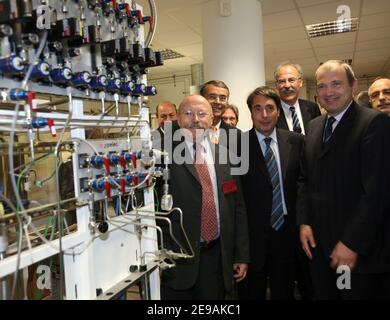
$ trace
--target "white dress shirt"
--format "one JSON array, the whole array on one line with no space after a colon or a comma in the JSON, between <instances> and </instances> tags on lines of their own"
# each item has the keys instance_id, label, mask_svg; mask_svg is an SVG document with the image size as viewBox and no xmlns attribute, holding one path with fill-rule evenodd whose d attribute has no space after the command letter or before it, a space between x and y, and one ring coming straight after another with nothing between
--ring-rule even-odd
<instances>
[{"instance_id":1,"label":"white dress shirt","mask_svg":"<svg viewBox=\"0 0 390 320\"><path fill-rule=\"evenodd\" d=\"M293 105L289 105L285 103L285 102L281 100L281 105L284 112L287 123L289 130L289 131L293 131L293 123L292 116L290 108ZM303 121L302 114L300 108L299 101L297 100L293 106L295 107L295 111L297 115L301 129L301 133L304 134L305 134L304 124Z\"/></svg>"}]
</instances>

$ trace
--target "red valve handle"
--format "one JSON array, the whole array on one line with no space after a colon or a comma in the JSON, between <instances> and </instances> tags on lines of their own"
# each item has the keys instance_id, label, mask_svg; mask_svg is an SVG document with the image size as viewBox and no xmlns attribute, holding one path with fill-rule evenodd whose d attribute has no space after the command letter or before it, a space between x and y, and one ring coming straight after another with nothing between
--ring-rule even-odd
<instances>
[{"instance_id":1,"label":"red valve handle","mask_svg":"<svg viewBox=\"0 0 390 320\"><path fill-rule=\"evenodd\" d=\"M122 194L125 194L125 180L122 178L120 181L121 188L122 190Z\"/></svg>"},{"instance_id":2,"label":"red valve handle","mask_svg":"<svg viewBox=\"0 0 390 320\"><path fill-rule=\"evenodd\" d=\"M104 161L103 159L104 165L108 174L110 174L110 164L109 159L108 157L104 157Z\"/></svg>"},{"instance_id":3,"label":"red valve handle","mask_svg":"<svg viewBox=\"0 0 390 320\"><path fill-rule=\"evenodd\" d=\"M137 158L136 154L132 154L131 158L133 167L135 171L137 163L135 162L137 162Z\"/></svg>"},{"instance_id":4,"label":"red valve handle","mask_svg":"<svg viewBox=\"0 0 390 320\"><path fill-rule=\"evenodd\" d=\"M54 120L52 118L48 118L48 126L50 130L53 137L57 136L56 135L56 130L54 124Z\"/></svg>"},{"instance_id":5,"label":"red valve handle","mask_svg":"<svg viewBox=\"0 0 390 320\"><path fill-rule=\"evenodd\" d=\"M35 112L37 111L36 101L35 99L36 97L35 92L29 91L27 97L27 101L30 106L32 111Z\"/></svg>"},{"instance_id":6,"label":"red valve handle","mask_svg":"<svg viewBox=\"0 0 390 320\"><path fill-rule=\"evenodd\" d=\"M121 165L124 171L126 168L126 162L123 155L121 155L119 159Z\"/></svg>"},{"instance_id":7,"label":"red valve handle","mask_svg":"<svg viewBox=\"0 0 390 320\"><path fill-rule=\"evenodd\" d=\"M106 181L105 183L105 187L106 197L109 198L110 198L111 194L111 185L109 181Z\"/></svg>"}]
</instances>

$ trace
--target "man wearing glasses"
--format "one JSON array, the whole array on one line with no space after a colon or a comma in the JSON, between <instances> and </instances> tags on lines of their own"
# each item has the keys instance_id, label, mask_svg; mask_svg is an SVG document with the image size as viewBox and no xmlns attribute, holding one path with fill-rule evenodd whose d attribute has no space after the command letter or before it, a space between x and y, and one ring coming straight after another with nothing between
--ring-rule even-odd
<instances>
[{"instance_id":1,"label":"man wearing glasses","mask_svg":"<svg viewBox=\"0 0 390 320\"><path fill-rule=\"evenodd\" d=\"M390 116L390 79L386 78L379 78L374 81L369 88L368 93L370 102L373 108L376 108Z\"/></svg>"},{"instance_id":2,"label":"man wearing glasses","mask_svg":"<svg viewBox=\"0 0 390 320\"><path fill-rule=\"evenodd\" d=\"M220 160L225 147L210 143L208 131L212 124L213 117L211 107L207 100L199 95L185 97L179 107L178 122L180 129L176 133L181 133L185 141L173 141L174 151L181 150L186 160L184 163L174 156L170 165L170 176L169 183L174 207L179 207L183 213L183 225L194 252L193 258L176 260L176 267L162 271L161 296L163 300L219 300L224 298L225 293L231 293L233 281L238 282L245 278L249 259L249 245L248 228L245 205L239 180L232 176L230 165ZM172 213L171 219L173 232L180 244L184 245L189 254L192 250L186 246L187 242L180 228L180 218ZM177 253L181 250L168 234L164 238L165 247Z\"/></svg>"},{"instance_id":3,"label":"man wearing glasses","mask_svg":"<svg viewBox=\"0 0 390 320\"><path fill-rule=\"evenodd\" d=\"M276 88L278 91L281 99L282 107L278 121L277 127L299 133L305 134L305 127L310 120L321 115L318 105L308 100L298 99L300 91L302 87L302 81L303 73L302 69L299 65L288 62L282 62L276 69L274 73L276 84Z\"/></svg>"}]
</instances>

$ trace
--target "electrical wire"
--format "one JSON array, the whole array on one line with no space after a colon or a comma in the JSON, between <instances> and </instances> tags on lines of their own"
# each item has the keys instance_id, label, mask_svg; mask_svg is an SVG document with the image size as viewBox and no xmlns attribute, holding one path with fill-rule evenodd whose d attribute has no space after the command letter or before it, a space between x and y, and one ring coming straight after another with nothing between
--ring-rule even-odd
<instances>
[{"instance_id":1,"label":"electrical wire","mask_svg":"<svg viewBox=\"0 0 390 320\"><path fill-rule=\"evenodd\" d=\"M9 169L11 185L13 189L17 204L24 211L24 207L20 195L19 190L17 189L15 177L13 155L13 150L15 135L15 129L18 116L19 112L20 103L18 102L15 107L11 128L9 146L8 151ZM42 34L38 48L30 65L22 83L21 88L23 90L27 87L27 83L33 69L35 63L38 59L46 43L48 32L46 29ZM18 272L20 263L21 245L21 238L18 245L17 263L17 267L15 273L14 284L12 290L11 296L13 299L15 292L16 288L16 284L18 280ZM19 215L17 210L14 210L17 217L20 228L20 233L19 237L21 237L22 230L23 230Z\"/></svg>"},{"instance_id":2,"label":"electrical wire","mask_svg":"<svg viewBox=\"0 0 390 320\"><path fill-rule=\"evenodd\" d=\"M20 264L20 258L22 243L22 235L23 225L19 215L17 213L16 215L17 221L19 226L19 230L20 230L18 234L19 236L17 244L17 257L16 266L14 274L13 284L11 292L11 299L14 299L15 297L16 286L18 281L18 276ZM17 212L16 208L15 207L11 201L0 193L0 199L4 202L15 212Z\"/></svg>"}]
</instances>

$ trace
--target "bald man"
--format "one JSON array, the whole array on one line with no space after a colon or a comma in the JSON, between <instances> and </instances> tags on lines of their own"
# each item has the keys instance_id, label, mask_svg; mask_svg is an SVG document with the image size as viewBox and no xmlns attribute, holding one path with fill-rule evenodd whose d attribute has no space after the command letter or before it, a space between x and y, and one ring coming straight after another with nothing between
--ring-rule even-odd
<instances>
[{"instance_id":1,"label":"bald man","mask_svg":"<svg viewBox=\"0 0 390 320\"><path fill-rule=\"evenodd\" d=\"M162 299L208 300L223 299L226 294L231 292L233 281L239 282L246 276L247 264L249 260L249 244L246 211L239 180L231 174L230 165L219 161L221 152L226 152L226 148L211 143L208 131L212 125L213 115L210 103L203 97L199 95L185 97L180 105L178 115L178 122L185 141L173 141L173 148L178 148L188 155L190 159L183 164L180 159L173 159L170 169L170 190L173 197L174 206L182 209L184 216L184 227L195 254L195 258L177 262L176 267L163 271L161 291ZM174 233L182 244L186 243L185 239L180 231L179 221L172 219ZM176 252L181 249L169 240L169 236L165 236L166 246Z\"/></svg>"},{"instance_id":2,"label":"bald man","mask_svg":"<svg viewBox=\"0 0 390 320\"><path fill-rule=\"evenodd\" d=\"M386 78L379 78L372 83L368 90L369 99L372 107L377 109L385 113L390 117L390 79Z\"/></svg>"},{"instance_id":3,"label":"bald man","mask_svg":"<svg viewBox=\"0 0 390 320\"><path fill-rule=\"evenodd\" d=\"M172 134L177 128L177 109L175 104L169 101L163 101L157 105L156 110L156 115L159 125L157 129L151 132L152 138L153 148L162 150L164 147L164 137L167 129L170 138Z\"/></svg>"}]
</instances>

